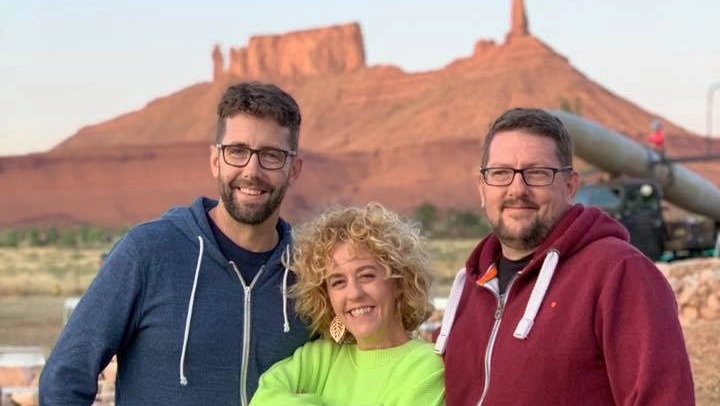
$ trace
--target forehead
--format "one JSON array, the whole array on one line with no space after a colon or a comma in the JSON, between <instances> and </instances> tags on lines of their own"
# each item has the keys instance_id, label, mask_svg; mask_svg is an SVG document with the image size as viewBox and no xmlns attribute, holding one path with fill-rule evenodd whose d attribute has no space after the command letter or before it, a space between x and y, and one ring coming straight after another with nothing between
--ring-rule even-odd
<instances>
[{"instance_id":1,"label":"forehead","mask_svg":"<svg viewBox=\"0 0 720 406\"><path fill-rule=\"evenodd\" d=\"M223 144L232 144L236 143L245 144L251 147L274 147L286 150L289 146L290 130L277 124L272 118L264 118L252 116L244 114L239 114L226 120L226 130L223 139Z\"/></svg>"},{"instance_id":2,"label":"forehead","mask_svg":"<svg viewBox=\"0 0 720 406\"><path fill-rule=\"evenodd\" d=\"M336 245L331 254L328 269L330 273L347 270L352 270L358 266L369 263L377 263L373 257L365 248L345 242L341 242Z\"/></svg>"},{"instance_id":3,"label":"forehead","mask_svg":"<svg viewBox=\"0 0 720 406\"><path fill-rule=\"evenodd\" d=\"M559 166L559 161L555 141L551 137L515 130L510 131L504 131L496 133L490 144L488 151L487 164L488 167L497 166L514 166L519 165L523 167L532 165L537 166Z\"/></svg>"}]
</instances>

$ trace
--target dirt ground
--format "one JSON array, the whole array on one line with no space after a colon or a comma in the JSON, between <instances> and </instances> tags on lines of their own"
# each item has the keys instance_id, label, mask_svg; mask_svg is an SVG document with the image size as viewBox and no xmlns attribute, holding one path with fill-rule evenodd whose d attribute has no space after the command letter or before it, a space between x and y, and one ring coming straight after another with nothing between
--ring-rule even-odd
<instances>
[{"instance_id":1,"label":"dirt ground","mask_svg":"<svg viewBox=\"0 0 720 406\"><path fill-rule=\"evenodd\" d=\"M696 402L698 406L720 405L720 320L697 320L683 326L687 346L691 361L695 384Z\"/></svg>"},{"instance_id":2,"label":"dirt ground","mask_svg":"<svg viewBox=\"0 0 720 406\"><path fill-rule=\"evenodd\" d=\"M0 346L40 346L49 352L60 331L62 320L62 312L63 298L52 296L0 296ZM702 406L720 405L720 339L720 320L698 320L689 323L683 327L694 373L697 405Z\"/></svg>"}]
</instances>

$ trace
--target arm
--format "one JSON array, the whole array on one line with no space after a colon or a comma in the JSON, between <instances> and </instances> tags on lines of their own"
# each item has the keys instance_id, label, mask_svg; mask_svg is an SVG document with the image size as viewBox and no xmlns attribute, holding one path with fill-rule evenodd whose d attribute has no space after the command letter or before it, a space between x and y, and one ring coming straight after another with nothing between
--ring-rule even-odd
<instances>
[{"instance_id":1,"label":"arm","mask_svg":"<svg viewBox=\"0 0 720 406\"><path fill-rule=\"evenodd\" d=\"M677 306L672 290L664 277L651 262L638 254L622 261L608 273L607 282L601 293L596 322L596 331L602 348L613 393L617 405L694 405L694 390L690 365L681 327L679 323Z\"/></svg>"},{"instance_id":2,"label":"arm","mask_svg":"<svg viewBox=\"0 0 720 406\"><path fill-rule=\"evenodd\" d=\"M60 336L42 372L39 384L40 403L46 406L60 406L91 405L96 397L98 375L123 344L126 339L132 335L132 331L136 323L136 314L142 286L142 265L135 244L130 236L126 236L116 246L106 260L98 274L81 299Z\"/></svg>"},{"instance_id":3,"label":"arm","mask_svg":"<svg viewBox=\"0 0 720 406\"><path fill-rule=\"evenodd\" d=\"M277 363L261 376L258 388L250 403L251 406L319 406L324 404L319 393L327 379L334 351L334 345L326 340L318 340L306 344L296 350L293 355Z\"/></svg>"}]
</instances>

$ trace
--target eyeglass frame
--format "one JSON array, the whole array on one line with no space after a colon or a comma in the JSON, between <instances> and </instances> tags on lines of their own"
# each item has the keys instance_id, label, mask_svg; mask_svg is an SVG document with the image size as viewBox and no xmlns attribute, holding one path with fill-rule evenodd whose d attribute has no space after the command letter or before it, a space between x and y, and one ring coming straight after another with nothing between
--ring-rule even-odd
<instances>
[{"instance_id":1,"label":"eyeglass frame","mask_svg":"<svg viewBox=\"0 0 720 406\"><path fill-rule=\"evenodd\" d=\"M250 162L253 155L257 155L257 160L260 167L266 170L279 170L285 167L288 161L288 157L294 157L298 155L297 151L291 150L285 150L277 148L267 147L258 149L254 149L242 144L225 144L217 143L216 146L224 162L228 165L239 168L245 168ZM233 164L228 162L224 152L227 147L241 147L251 152L250 153L246 163L242 165ZM276 168L268 168L262 163L262 159L260 157L260 153L268 150L280 152L284 154L283 164Z\"/></svg>"},{"instance_id":2,"label":"eyeglass frame","mask_svg":"<svg viewBox=\"0 0 720 406\"><path fill-rule=\"evenodd\" d=\"M489 186L498 187L506 187L511 185L515 178L516 174L520 173L523 183L530 187L546 187L552 185L558 172L571 172L574 168L571 166L566 166L558 168L552 167L544 167L541 166L537 167L530 167L518 169L507 167L493 167L481 168L480 172L482 176L483 182ZM552 177L549 183L540 185L529 184L525 176L525 171L533 169L537 169L550 170L552 173ZM495 169L511 170L513 172L508 182L504 184L495 184L488 182L486 172Z\"/></svg>"}]
</instances>

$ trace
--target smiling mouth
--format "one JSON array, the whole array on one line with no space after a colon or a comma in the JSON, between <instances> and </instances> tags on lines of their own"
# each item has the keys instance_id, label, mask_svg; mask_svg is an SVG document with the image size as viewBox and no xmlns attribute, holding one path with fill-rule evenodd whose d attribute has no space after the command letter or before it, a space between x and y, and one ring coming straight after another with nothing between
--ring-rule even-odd
<instances>
[{"instance_id":1,"label":"smiling mouth","mask_svg":"<svg viewBox=\"0 0 720 406\"><path fill-rule=\"evenodd\" d=\"M348 313L352 316L355 317L361 316L369 313L373 310L373 306L367 306L363 307L355 308L347 312Z\"/></svg>"},{"instance_id":2,"label":"smiling mouth","mask_svg":"<svg viewBox=\"0 0 720 406\"><path fill-rule=\"evenodd\" d=\"M242 194L252 196L259 196L265 193L267 193L263 190L254 188L244 187L242 187L238 189Z\"/></svg>"}]
</instances>

